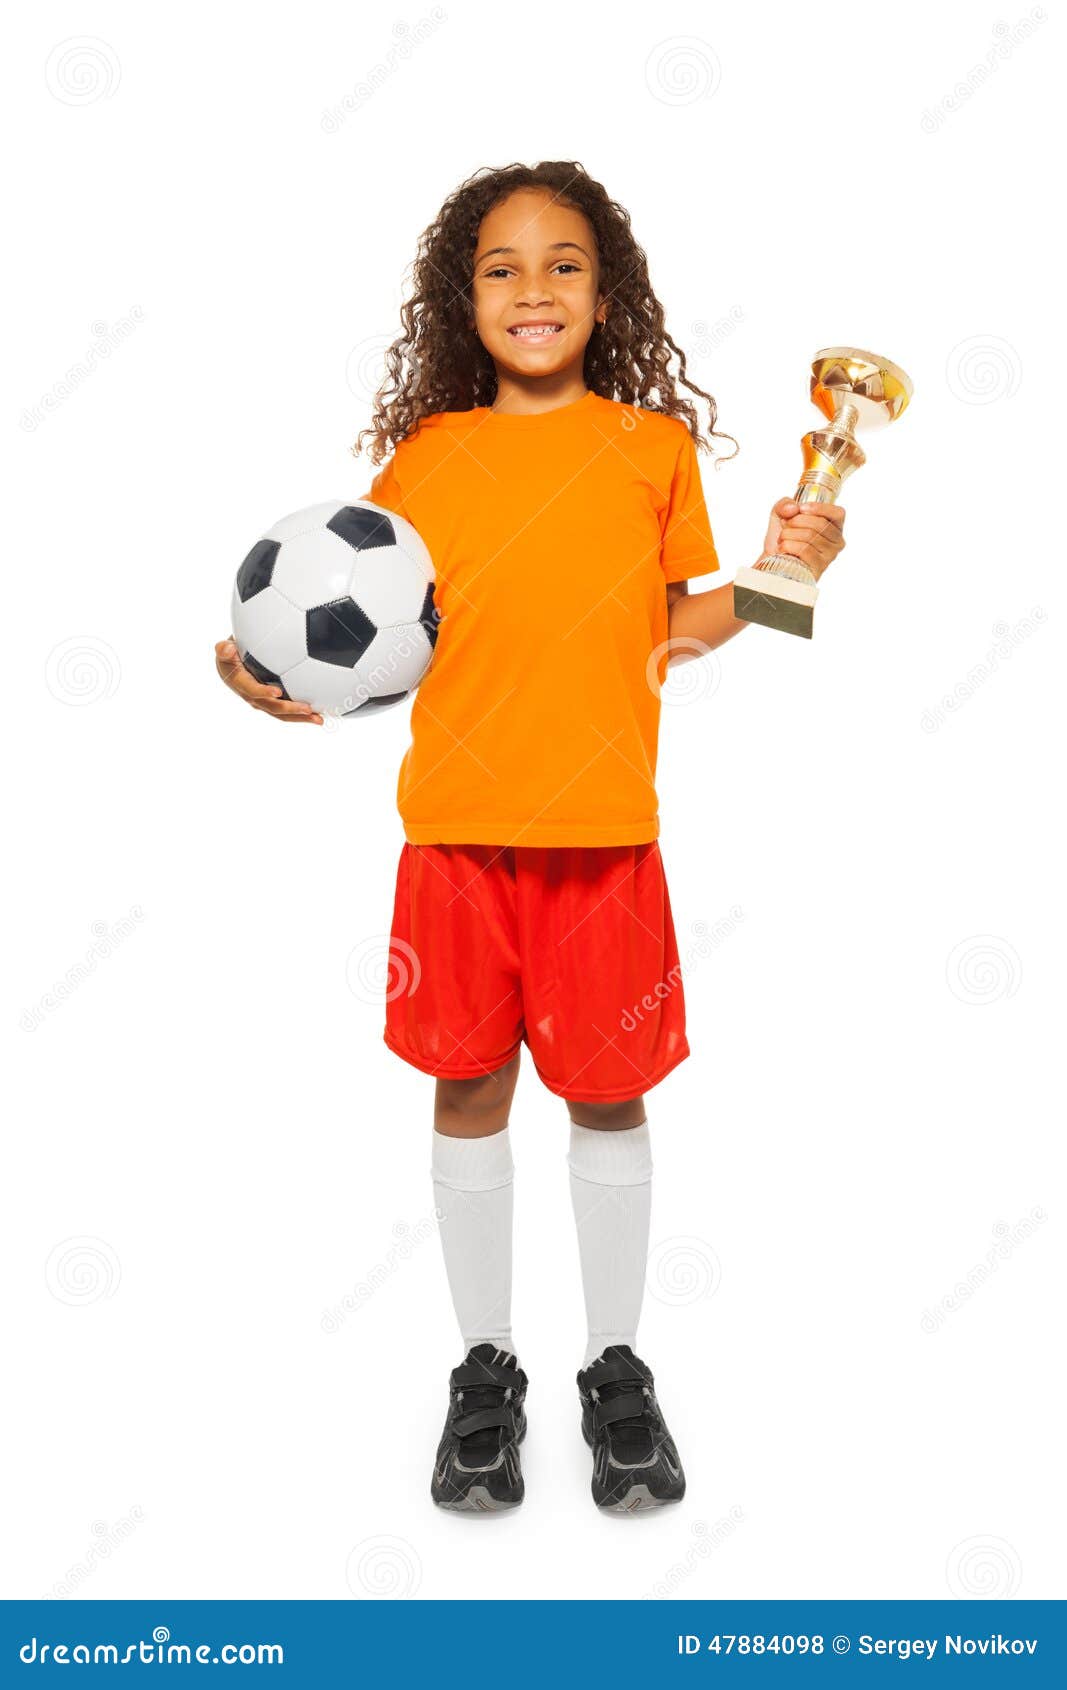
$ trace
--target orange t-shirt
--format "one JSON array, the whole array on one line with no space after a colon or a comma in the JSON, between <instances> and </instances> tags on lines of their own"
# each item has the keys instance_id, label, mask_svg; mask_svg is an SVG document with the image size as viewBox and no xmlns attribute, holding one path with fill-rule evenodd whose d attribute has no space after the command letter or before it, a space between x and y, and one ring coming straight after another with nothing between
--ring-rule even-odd
<instances>
[{"instance_id":1,"label":"orange t-shirt","mask_svg":"<svg viewBox=\"0 0 1067 1690\"><path fill-rule=\"evenodd\" d=\"M533 846L625 844L659 836L655 770L668 619L665 585L718 569L693 440L683 421L586 393L580 400L537 415L500 414L485 407L430 415L399 445L363 496L410 520L430 550L436 571L435 601L440 620L433 662L413 698L411 740L400 769L397 799L407 841Z\"/></svg>"}]
</instances>

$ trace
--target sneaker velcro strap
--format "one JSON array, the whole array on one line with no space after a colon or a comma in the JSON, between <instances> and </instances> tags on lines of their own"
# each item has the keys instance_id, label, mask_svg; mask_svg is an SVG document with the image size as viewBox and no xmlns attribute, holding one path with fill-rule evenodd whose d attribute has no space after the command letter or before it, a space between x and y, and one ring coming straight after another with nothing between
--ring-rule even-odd
<instances>
[{"instance_id":1,"label":"sneaker velcro strap","mask_svg":"<svg viewBox=\"0 0 1067 1690\"><path fill-rule=\"evenodd\" d=\"M517 1369L489 1363L460 1364L453 1370L450 1381L453 1388L464 1389L495 1386L517 1390L520 1384L525 1382L525 1376Z\"/></svg>"},{"instance_id":2,"label":"sneaker velcro strap","mask_svg":"<svg viewBox=\"0 0 1067 1690\"><path fill-rule=\"evenodd\" d=\"M642 1415L648 1406L643 1393L635 1391L623 1393L606 1401L600 1400L595 1404L593 1420L595 1428L599 1430L618 1421Z\"/></svg>"},{"instance_id":3,"label":"sneaker velcro strap","mask_svg":"<svg viewBox=\"0 0 1067 1690\"><path fill-rule=\"evenodd\" d=\"M647 1376L631 1363L621 1358L609 1358L595 1363L582 1375L582 1384L585 1389L601 1388L604 1384L645 1382Z\"/></svg>"},{"instance_id":4,"label":"sneaker velcro strap","mask_svg":"<svg viewBox=\"0 0 1067 1690\"><path fill-rule=\"evenodd\" d=\"M475 1432L495 1427L513 1427L513 1416L509 1405L502 1404L495 1407L489 1407L473 1411L458 1417L452 1422L451 1429L458 1437L463 1438Z\"/></svg>"}]
</instances>

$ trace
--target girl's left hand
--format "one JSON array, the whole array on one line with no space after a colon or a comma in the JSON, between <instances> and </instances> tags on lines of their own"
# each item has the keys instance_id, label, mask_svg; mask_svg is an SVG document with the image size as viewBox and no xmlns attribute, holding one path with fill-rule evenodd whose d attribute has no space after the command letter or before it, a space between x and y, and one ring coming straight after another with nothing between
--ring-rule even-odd
<instances>
[{"instance_id":1,"label":"girl's left hand","mask_svg":"<svg viewBox=\"0 0 1067 1690\"><path fill-rule=\"evenodd\" d=\"M786 554L795 557L810 568L817 579L845 546L842 530L845 516L845 508L830 504L798 504L793 498L782 498L772 508L762 555Z\"/></svg>"}]
</instances>

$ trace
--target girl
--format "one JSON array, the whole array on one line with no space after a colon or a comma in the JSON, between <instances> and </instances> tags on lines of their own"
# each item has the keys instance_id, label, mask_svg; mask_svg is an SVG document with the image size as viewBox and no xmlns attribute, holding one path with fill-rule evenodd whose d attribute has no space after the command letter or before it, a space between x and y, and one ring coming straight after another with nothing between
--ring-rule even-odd
<instances>
[{"instance_id":1,"label":"girl","mask_svg":"<svg viewBox=\"0 0 1067 1690\"><path fill-rule=\"evenodd\" d=\"M715 401L686 378L686 357L669 336L627 213L573 161L479 171L453 193L421 240L401 335L387 353L388 380L374 407L370 460L381 467L365 496L411 521L434 557L439 628L433 664L415 696L397 795L404 831L391 928L398 973L409 989L388 994L384 1040L400 1057L436 1078L432 1171L445 1263L466 1357L455 1370L430 1493L442 1508L491 1511L520 1503L526 1383L510 1328L512 1160L508 1123L523 1041L544 1084L568 1104L570 1172L589 1338L577 1381L598 1506L628 1511L681 1498L685 1475L635 1339L646 1271L652 1165L644 1095L689 1054L675 936L659 847L655 775L660 687L670 646L706 653L741 631L728 586L689 596L687 580L719 569L695 451L708 447L687 391L707 401L715 435ZM820 573L843 546L841 507L774 505L763 552L789 552ZM253 679L228 640L216 648L221 678L255 707L284 721L321 723L321 716Z\"/></svg>"}]
</instances>

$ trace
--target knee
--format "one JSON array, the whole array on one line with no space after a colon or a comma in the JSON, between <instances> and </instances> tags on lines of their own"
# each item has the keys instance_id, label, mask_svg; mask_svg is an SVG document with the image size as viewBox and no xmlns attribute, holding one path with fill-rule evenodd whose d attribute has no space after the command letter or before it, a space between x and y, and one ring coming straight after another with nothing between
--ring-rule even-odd
<instances>
[{"instance_id":1,"label":"knee","mask_svg":"<svg viewBox=\"0 0 1067 1690\"><path fill-rule=\"evenodd\" d=\"M600 1103L595 1103L567 1100L570 1119L574 1124L589 1128L610 1131L633 1128L645 1123L646 1115L643 1095L631 1099Z\"/></svg>"},{"instance_id":2,"label":"knee","mask_svg":"<svg viewBox=\"0 0 1067 1690\"><path fill-rule=\"evenodd\" d=\"M435 1109L435 1127L453 1136L484 1136L501 1130L507 1121L518 1072L519 1059L517 1055L502 1068L486 1074L464 1079L437 1079Z\"/></svg>"}]
</instances>

